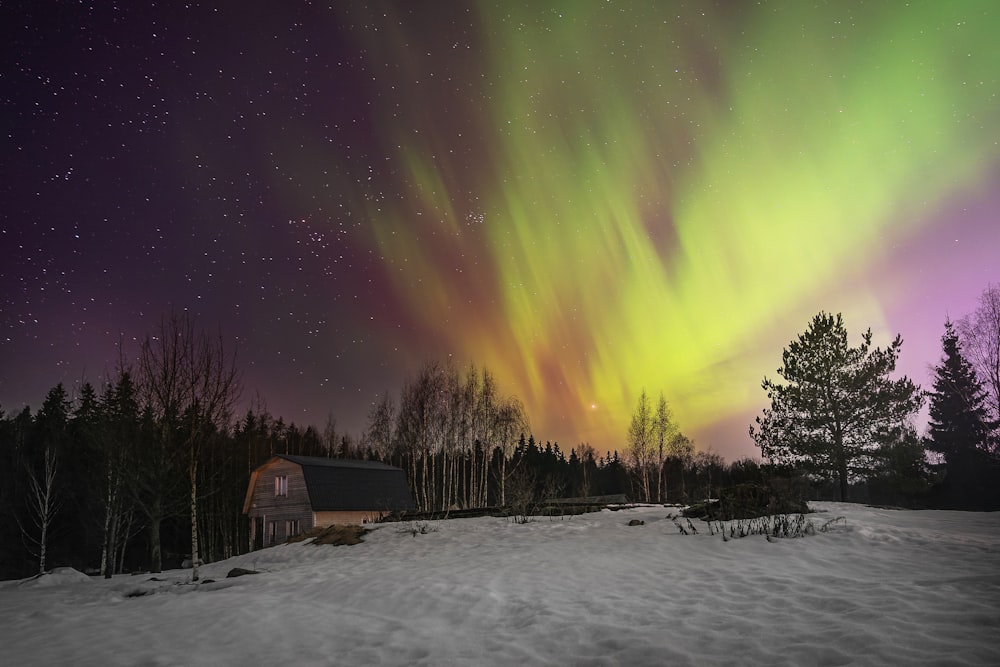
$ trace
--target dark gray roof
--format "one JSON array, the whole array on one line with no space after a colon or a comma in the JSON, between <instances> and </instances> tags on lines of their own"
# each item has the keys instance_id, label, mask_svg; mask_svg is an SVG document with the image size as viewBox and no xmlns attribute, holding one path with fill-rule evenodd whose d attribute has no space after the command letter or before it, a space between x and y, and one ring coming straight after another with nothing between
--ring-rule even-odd
<instances>
[{"instance_id":1,"label":"dark gray roof","mask_svg":"<svg viewBox=\"0 0 1000 667\"><path fill-rule=\"evenodd\" d=\"M416 509L403 469L370 461L287 455L277 455L281 458L301 466L303 472L313 511L360 510L384 510L393 511Z\"/></svg>"}]
</instances>

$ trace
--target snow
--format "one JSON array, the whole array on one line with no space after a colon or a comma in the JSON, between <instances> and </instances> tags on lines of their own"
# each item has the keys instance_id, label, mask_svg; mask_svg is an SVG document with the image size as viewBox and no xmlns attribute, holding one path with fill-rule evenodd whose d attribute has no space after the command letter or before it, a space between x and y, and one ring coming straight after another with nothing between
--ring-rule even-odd
<instances>
[{"instance_id":1,"label":"snow","mask_svg":"<svg viewBox=\"0 0 1000 667\"><path fill-rule=\"evenodd\" d=\"M256 665L283 662L299 665L859 665L1000 664L1000 513L883 510L852 504L813 503L815 525L843 516L829 531L803 538L768 541L760 535L725 542L698 521L699 535L683 536L667 516L671 508L644 507L561 518L538 517L523 526L497 517L379 526L357 546L282 545L202 567L202 576L215 582L189 583L190 570L100 579L64 569L30 580L0 583L0 631L5 665ZM226 572L237 566L262 573L227 579ZM626 526L635 517L646 524Z\"/></svg>"}]
</instances>

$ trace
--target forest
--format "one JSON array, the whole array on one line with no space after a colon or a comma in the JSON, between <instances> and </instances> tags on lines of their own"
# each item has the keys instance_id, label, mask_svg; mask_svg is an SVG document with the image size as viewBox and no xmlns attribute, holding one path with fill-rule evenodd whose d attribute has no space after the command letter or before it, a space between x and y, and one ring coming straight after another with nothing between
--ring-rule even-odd
<instances>
[{"instance_id":1,"label":"forest","mask_svg":"<svg viewBox=\"0 0 1000 667\"><path fill-rule=\"evenodd\" d=\"M19 578L62 565L100 575L178 567L194 557L211 563L249 550L249 526L241 511L251 471L276 454L369 459L403 468L419 511L512 507L523 513L556 499L622 495L635 502L686 503L712 497L735 485L779 483L804 497L913 507L1000 508L997 410L1000 391L1000 289L991 285L983 294L978 311L954 323L946 322L933 388L923 391L905 379L888 381L900 342L883 350L870 348L870 332L860 347L848 348L841 318L820 314L784 354L783 383L763 382L772 403L751 431L763 458L727 462L709 451L698 451L676 423L662 392L655 404L643 388L624 439L626 451L597 451L585 442L569 448L535 439L520 399L502 392L489 369L429 361L392 396L388 391L371 408L362 434L340 433L332 416L322 429L288 423L260 407L236 414L241 387L234 351L225 338L206 334L187 316L171 314L142 342L136 359L123 359L102 387L85 383L74 397L59 383L47 393L39 409L0 414L0 579ZM822 418L829 401L809 402L815 379L799 370L816 366L810 356L845 358L844 387L825 387L826 396L840 392L846 409L863 416L856 433L843 432L837 441L824 440ZM926 398L931 404L927 433L919 436L908 420ZM858 377L884 381L861 392ZM890 396L882 404L871 397Z\"/></svg>"},{"instance_id":2,"label":"forest","mask_svg":"<svg viewBox=\"0 0 1000 667\"><path fill-rule=\"evenodd\" d=\"M121 370L115 382L98 389L87 383L74 400L60 383L49 391L37 413L27 407L15 414L0 414L0 578L21 578L55 566L67 565L88 573L110 574L180 567L192 555L191 492L196 494L199 555L205 563L227 558L249 549L249 525L241 511L251 471L277 453L376 460L404 468L420 511L527 505L555 498L617 495L645 499L633 462L616 451L600 452L583 443L565 452L558 443L536 441L515 398L500 395L491 372L470 367L462 373L452 366L429 361L401 390L398 403L387 394L370 411L367 431L357 436L338 432L332 419L321 429L298 426L253 408L238 418L200 427L204 434L196 450L191 447L192 415L155 416L135 371ZM719 455L688 450L664 459L659 500L673 502L708 495L719 485L761 478L760 465L750 459L727 464Z\"/></svg>"}]
</instances>

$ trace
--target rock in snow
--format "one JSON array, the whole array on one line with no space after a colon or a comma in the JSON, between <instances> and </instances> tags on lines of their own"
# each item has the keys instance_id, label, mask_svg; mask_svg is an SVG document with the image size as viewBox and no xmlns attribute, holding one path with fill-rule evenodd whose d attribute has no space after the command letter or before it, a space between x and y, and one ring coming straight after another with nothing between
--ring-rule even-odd
<instances>
[{"instance_id":1,"label":"rock in snow","mask_svg":"<svg viewBox=\"0 0 1000 667\"><path fill-rule=\"evenodd\" d=\"M226 575L227 578L234 578L247 575L258 574L258 572L254 570L247 569L239 567L235 567L230 570Z\"/></svg>"}]
</instances>

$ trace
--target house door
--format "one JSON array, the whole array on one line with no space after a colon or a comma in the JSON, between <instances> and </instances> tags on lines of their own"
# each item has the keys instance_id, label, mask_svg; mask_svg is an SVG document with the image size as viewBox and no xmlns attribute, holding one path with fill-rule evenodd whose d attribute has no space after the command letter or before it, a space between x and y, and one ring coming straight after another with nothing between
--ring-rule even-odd
<instances>
[{"instance_id":1,"label":"house door","mask_svg":"<svg viewBox=\"0 0 1000 667\"><path fill-rule=\"evenodd\" d=\"M252 540L252 550L257 550L263 548L264 544L264 517L254 517L253 521Z\"/></svg>"}]
</instances>

